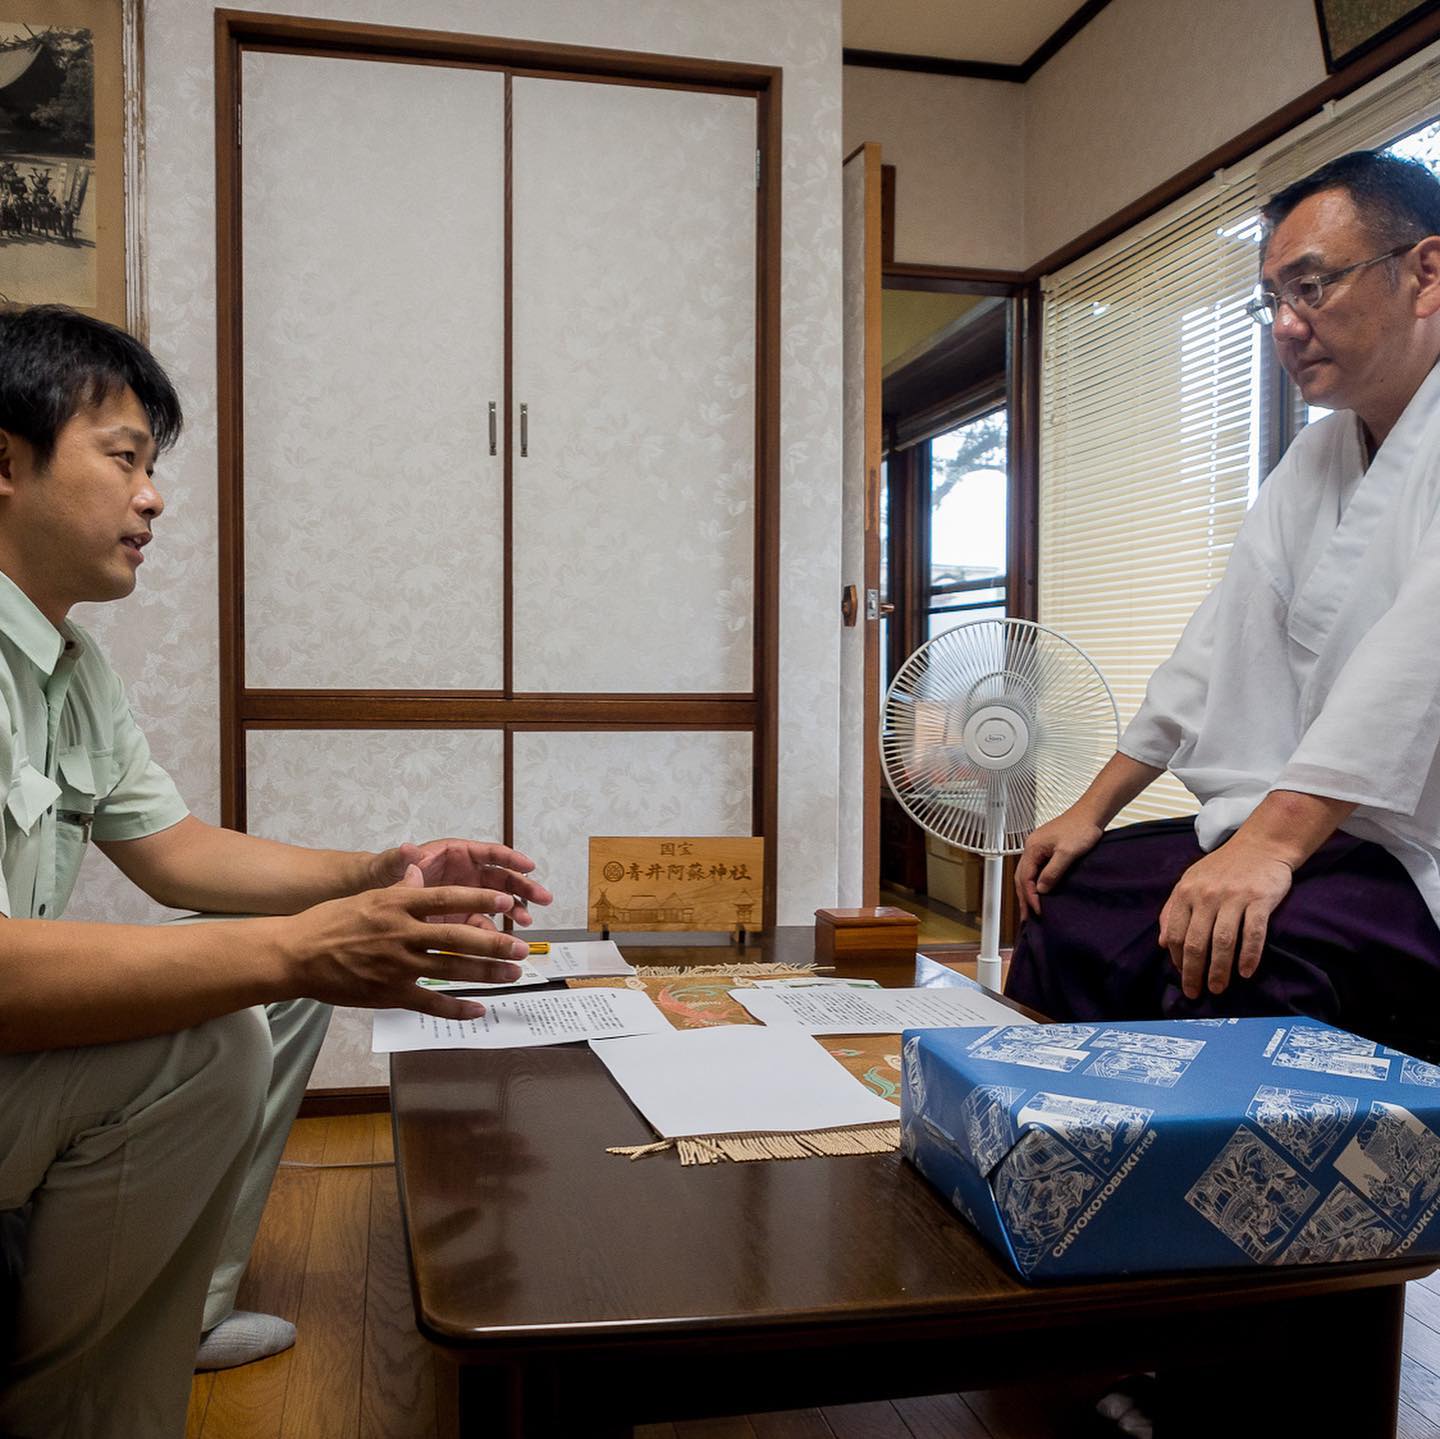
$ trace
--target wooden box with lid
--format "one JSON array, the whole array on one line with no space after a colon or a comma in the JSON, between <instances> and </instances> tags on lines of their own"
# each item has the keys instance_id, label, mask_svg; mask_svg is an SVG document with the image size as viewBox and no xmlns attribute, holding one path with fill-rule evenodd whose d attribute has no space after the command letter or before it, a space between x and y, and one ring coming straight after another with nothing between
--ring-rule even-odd
<instances>
[{"instance_id":1,"label":"wooden box with lid","mask_svg":"<svg viewBox=\"0 0 1440 1439\"><path fill-rule=\"evenodd\" d=\"M918 919L907 911L891 906L818 909L815 913L815 959L818 966L833 966L837 973L850 977L869 977L879 979L888 986L908 986L913 980L918 942Z\"/></svg>"}]
</instances>

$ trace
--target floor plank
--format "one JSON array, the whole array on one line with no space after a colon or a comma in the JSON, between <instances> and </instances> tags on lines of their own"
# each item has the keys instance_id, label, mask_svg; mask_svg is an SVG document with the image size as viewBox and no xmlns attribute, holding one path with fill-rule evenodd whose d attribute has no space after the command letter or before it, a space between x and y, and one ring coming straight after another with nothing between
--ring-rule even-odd
<instances>
[{"instance_id":1,"label":"floor plank","mask_svg":"<svg viewBox=\"0 0 1440 1439\"><path fill-rule=\"evenodd\" d=\"M981 1421L993 1439L1034 1439L1039 1436L1063 1436L1093 1424L1094 1403L1108 1388L1107 1380L1097 1379L1004 1388L966 1394L963 1401Z\"/></svg>"},{"instance_id":2,"label":"floor plank","mask_svg":"<svg viewBox=\"0 0 1440 1439\"><path fill-rule=\"evenodd\" d=\"M988 1427L958 1394L896 1400L894 1406L915 1439L992 1439Z\"/></svg>"},{"instance_id":3,"label":"floor plank","mask_svg":"<svg viewBox=\"0 0 1440 1439\"><path fill-rule=\"evenodd\" d=\"M280 1431L281 1439L355 1439L359 1422L372 1170L362 1168L319 1170L312 1237L307 1258L295 1349ZM362 1163L373 1158L374 1136L369 1114L331 1118L322 1163L329 1164ZM380 1171L388 1183L389 1171Z\"/></svg>"},{"instance_id":4,"label":"floor plank","mask_svg":"<svg viewBox=\"0 0 1440 1439\"><path fill-rule=\"evenodd\" d=\"M755 1432L746 1417L683 1421L677 1422L674 1427L678 1439L755 1439Z\"/></svg>"},{"instance_id":5,"label":"floor plank","mask_svg":"<svg viewBox=\"0 0 1440 1439\"><path fill-rule=\"evenodd\" d=\"M1440 1426L1436 1422L1440 1415L1440 1377L1407 1354L1402 1360L1401 1373L1401 1392L1404 1400L1423 1415L1434 1426L1432 1432L1440 1433Z\"/></svg>"},{"instance_id":6,"label":"floor plank","mask_svg":"<svg viewBox=\"0 0 1440 1439\"><path fill-rule=\"evenodd\" d=\"M414 1324L407 1263L398 1196L393 1169L372 1170L368 1262L366 1276L363 1367L359 1432L362 1439L434 1439L438 1421L434 1364L430 1345L422 1338ZM377 1160L389 1157L389 1116L376 1115L371 1118L372 1150Z\"/></svg>"},{"instance_id":7,"label":"floor plank","mask_svg":"<svg viewBox=\"0 0 1440 1439\"><path fill-rule=\"evenodd\" d=\"M637 1426L634 1430L634 1439L676 1439L676 1432L673 1425L668 1423Z\"/></svg>"},{"instance_id":8,"label":"floor plank","mask_svg":"<svg viewBox=\"0 0 1440 1439\"><path fill-rule=\"evenodd\" d=\"M1440 1432L1440 1426L1428 1419L1404 1400L1402 1399L1399 1408L1397 1431L1397 1439L1435 1439L1436 1434Z\"/></svg>"},{"instance_id":9,"label":"floor plank","mask_svg":"<svg viewBox=\"0 0 1440 1439\"><path fill-rule=\"evenodd\" d=\"M1412 1318L1418 1320L1434 1330L1440 1331L1440 1294L1428 1289L1416 1282L1412 1282L1406 1285L1406 1310L1407 1320Z\"/></svg>"},{"instance_id":10,"label":"floor plank","mask_svg":"<svg viewBox=\"0 0 1440 1439\"><path fill-rule=\"evenodd\" d=\"M821 1413L837 1439L912 1439L911 1431L892 1403L878 1402L821 1408Z\"/></svg>"},{"instance_id":11,"label":"floor plank","mask_svg":"<svg viewBox=\"0 0 1440 1439\"><path fill-rule=\"evenodd\" d=\"M195 1375L187 1407L185 1430L185 1439L201 1439L206 1416L214 1385L215 1377L213 1373Z\"/></svg>"},{"instance_id":12,"label":"floor plank","mask_svg":"<svg viewBox=\"0 0 1440 1439\"><path fill-rule=\"evenodd\" d=\"M276 1174L249 1266L236 1298L239 1308L277 1315L297 1323L319 1180L317 1171L282 1166ZM294 1353L293 1349L269 1360L216 1374L200 1439L274 1439L279 1434ZM323 1160L328 1129L326 1120L301 1120L293 1126L282 1159L301 1164L316 1164Z\"/></svg>"},{"instance_id":13,"label":"floor plank","mask_svg":"<svg viewBox=\"0 0 1440 1439\"><path fill-rule=\"evenodd\" d=\"M1426 1324L1407 1315L1404 1332L1403 1354L1417 1364L1422 1366L1440 1381L1440 1333Z\"/></svg>"},{"instance_id":14,"label":"floor plank","mask_svg":"<svg viewBox=\"0 0 1440 1439\"><path fill-rule=\"evenodd\" d=\"M757 1439L834 1439L834 1433L818 1409L807 1409L748 1416Z\"/></svg>"}]
</instances>

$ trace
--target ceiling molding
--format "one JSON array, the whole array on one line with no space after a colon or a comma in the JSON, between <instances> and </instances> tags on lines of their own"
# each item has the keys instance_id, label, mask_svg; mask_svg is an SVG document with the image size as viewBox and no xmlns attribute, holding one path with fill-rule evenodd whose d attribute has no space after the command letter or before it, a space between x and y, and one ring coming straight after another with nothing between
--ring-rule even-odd
<instances>
[{"instance_id":1,"label":"ceiling molding","mask_svg":"<svg viewBox=\"0 0 1440 1439\"><path fill-rule=\"evenodd\" d=\"M954 77L1023 83L1023 65L1013 65L890 52L852 49L847 48L842 51L843 65L937 74Z\"/></svg>"},{"instance_id":2,"label":"ceiling molding","mask_svg":"<svg viewBox=\"0 0 1440 1439\"><path fill-rule=\"evenodd\" d=\"M1257 149L1277 139L1332 101L1346 96L1425 47L1440 40L1440 9L1427 8L1402 30L1363 53L1324 80L1055 251L1026 268L1023 279L1030 284L1058 270L1153 215L1220 170L1235 164Z\"/></svg>"},{"instance_id":3,"label":"ceiling molding","mask_svg":"<svg viewBox=\"0 0 1440 1439\"><path fill-rule=\"evenodd\" d=\"M1076 11L1043 42L1032 53L1019 68L1023 71L1023 80L1028 80L1107 7L1111 0L1087 0Z\"/></svg>"},{"instance_id":4,"label":"ceiling molding","mask_svg":"<svg viewBox=\"0 0 1440 1439\"><path fill-rule=\"evenodd\" d=\"M990 80L1024 84L1109 4L1111 0L1087 0L1020 64L1007 64L873 50L843 49L842 56L845 65L945 75L953 77Z\"/></svg>"}]
</instances>

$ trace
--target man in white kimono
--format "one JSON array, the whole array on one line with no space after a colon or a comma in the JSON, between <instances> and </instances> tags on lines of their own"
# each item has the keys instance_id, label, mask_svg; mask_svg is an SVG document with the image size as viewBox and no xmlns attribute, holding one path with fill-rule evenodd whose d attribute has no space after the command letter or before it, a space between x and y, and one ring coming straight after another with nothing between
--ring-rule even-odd
<instances>
[{"instance_id":1,"label":"man in white kimono","mask_svg":"<svg viewBox=\"0 0 1440 1439\"><path fill-rule=\"evenodd\" d=\"M1435 1059L1440 1028L1440 634L1440 184L1423 165L1365 151L1342 157L1276 196L1264 210L1267 232L1253 318L1270 329L1279 359L1307 402L1336 412L1302 430L1264 486L1240 530L1224 578L1193 616L1111 759L1076 806L1032 835L1015 873L1023 926L1012 964L1008 993L1057 1018L1122 1018L1302 1012ZM1115 815L1167 768L1201 801L1197 818L1104 830Z\"/></svg>"}]
</instances>

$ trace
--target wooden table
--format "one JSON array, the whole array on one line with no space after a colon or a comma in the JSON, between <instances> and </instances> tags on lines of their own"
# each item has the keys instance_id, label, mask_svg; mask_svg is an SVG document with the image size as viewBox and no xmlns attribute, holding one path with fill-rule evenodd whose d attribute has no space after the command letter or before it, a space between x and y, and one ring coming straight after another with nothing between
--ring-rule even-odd
<instances>
[{"instance_id":1,"label":"wooden table","mask_svg":"<svg viewBox=\"0 0 1440 1439\"><path fill-rule=\"evenodd\" d=\"M632 1162L604 1153L608 1145L643 1143L653 1135L585 1046L522 1050L396 1054L391 1067L398 1172L420 1331L460 1363L461 1433L573 1439L625 1435L634 1424L980 1389L1070 1374L1159 1371L1175 1401L1160 1434L1393 1436L1396 1426L1404 1284L1436 1267L1422 1262L1040 1286L1022 1285L899 1155L682 1168L673 1154ZM811 930L781 931L739 958L808 959ZM632 961L715 962L730 950L626 950ZM925 982L944 982L939 966L929 966Z\"/></svg>"}]
</instances>

